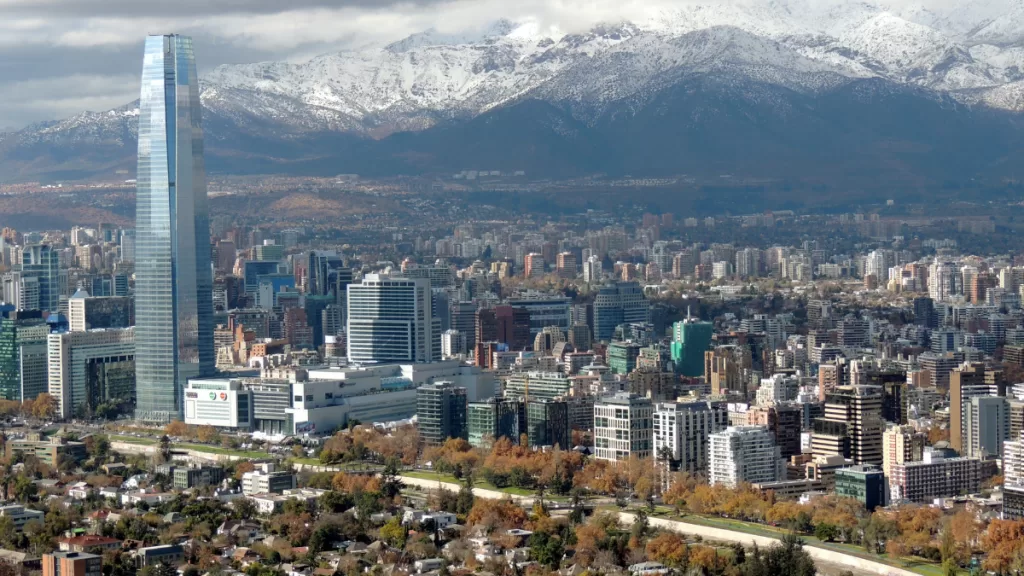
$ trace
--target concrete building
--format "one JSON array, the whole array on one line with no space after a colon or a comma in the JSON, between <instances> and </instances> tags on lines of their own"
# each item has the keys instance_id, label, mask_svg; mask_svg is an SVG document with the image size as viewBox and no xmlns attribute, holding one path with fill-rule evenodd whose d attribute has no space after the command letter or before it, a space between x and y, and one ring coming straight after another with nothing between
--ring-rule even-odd
<instances>
[{"instance_id":1,"label":"concrete building","mask_svg":"<svg viewBox=\"0 0 1024 576\"><path fill-rule=\"evenodd\" d=\"M675 402L659 403L655 405L653 416L653 437L654 457L658 460L668 460L671 469L696 474L706 474L708 467L708 443L709 435L724 430L728 427L728 410L724 403L701 402Z\"/></svg>"},{"instance_id":2,"label":"concrete building","mask_svg":"<svg viewBox=\"0 0 1024 576\"><path fill-rule=\"evenodd\" d=\"M720 484L734 488L742 483L761 483L776 482L782 479L784 474L784 463L771 435L765 428L758 426L739 426L709 435L709 483L713 485Z\"/></svg>"},{"instance_id":3,"label":"concrete building","mask_svg":"<svg viewBox=\"0 0 1024 576\"><path fill-rule=\"evenodd\" d=\"M242 479L242 492L246 495L279 493L296 487L296 479L293 472L286 470L276 470L274 464L270 463L257 464L257 469L253 471L244 473Z\"/></svg>"},{"instance_id":4,"label":"concrete building","mask_svg":"<svg viewBox=\"0 0 1024 576\"><path fill-rule=\"evenodd\" d=\"M677 372L688 377L694 377L705 376L705 355L710 345L714 329L713 324L690 318L676 323L672 327L673 339L671 345L671 357Z\"/></svg>"},{"instance_id":5,"label":"concrete building","mask_svg":"<svg viewBox=\"0 0 1024 576\"><path fill-rule=\"evenodd\" d=\"M206 486L217 486L224 478L224 469L220 466L192 466L188 467L175 467L172 474L173 486L176 490L183 490L191 488Z\"/></svg>"},{"instance_id":6,"label":"concrete building","mask_svg":"<svg viewBox=\"0 0 1024 576\"><path fill-rule=\"evenodd\" d=\"M64 551L56 551L49 554L44 554L42 558L42 576L102 576L103 556L84 552Z\"/></svg>"},{"instance_id":7,"label":"concrete building","mask_svg":"<svg viewBox=\"0 0 1024 576\"><path fill-rule=\"evenodd\" d=\"M11 519L13 528L15 532L21 532L26 524L30 522L35 521L42 523L45 517L44 512L27 508L21 505L9 505L0 507L0 517Z\"/></svg>"},{"instance_id":8,"label":"concrete building","mask_svg":"<svg viewBox=\"0 0 1024 576\"><path fill-rule=\"evenodd\" d=\"M784 404L780 403L767 406L751 406L747 412L747 424L754 426L763 426L768 429L780 451L782 458L787 459L801 454L801 433L803 421L803 409L800 405L791 403Z\"/></svg>"},{"instance_id":9,"label":"concrete building","mask_svg":"<svg viewBox=\"0 0 1024 576\"><path fill-rule=\"evenodd\" d=\"M952 372L949 379L950 417L950 446L959 453L963 454L969 445L969 428L965 424L971 404L971 399L975 397L1006 397L1006 385L1001 371L986 370L985 365L980 363L965 363ZM1008 415L1006 433L1009 434Z\"/></svg>"},{"instance_id":10,"label":"concrete building","mask_svg":"<svg viewBox=\"0 0 1024 576\"><path fill-rule=\"evenodd\" d=\"M951 497L975 493L980 489L981 479L981 459L964 457L946 458L937 451L925 450L922 462L912 462L893 466L890 480L891 496L893 501L904 500L920 503L927 503L936 498Z\"/></svg>"},{"instance_id":11,"label":"concrete building","mask_svg":"<svg viewBox=\"0 0 1024 576\"><path fill-rule=\"evenodd\" d=\"M49 334L47 342L48 383L49 394L56 400L58 413L62 419L74 418L81 410L90 413L100 404L107 402L134 404L136 392L135 328Z\"/></svg>"},{"instance_id":12,"label":"concrete building","mask_svg":"<svg viewBox=\"0 0 1024 576\"><path fill-rule=\"evenodd\" d=\"M650 400L626 393L618 393L613 396L602 398L594 403L594 425L595 457L603 460L624 461L633 456L640 458L647 458L653 456L653 405Z\"/></svg>"},{"instance_id":13,"label":"concrete building","mask_svg":"<svg viewBox=\"0 0 1024 576\"><path fill-rule=\"evenodd\" d=\"M610 341L614 334L615 328L622 324L650 322L650 308L641 286L636 282L618 282L602 287L595 298L593 306L594 324L594 339L600 341Z\"/></svg>"},{"instance_id":14,"label":"concrete building","mask_svg":"<svg viewBox=\"0 0 1024 576\"><path fill-rule=\"evenodd\" d=\"M432 316L430 280L423 278L396 278L375 274L364 276L361 283L348 285L348 300L347 351L349 363L396 363L405 362L428 363L441 360L439 320Z\"/></svg>"},{"instance_id":15,"label":"concrete building","mask_svg":"<svg viewBox=\"0 0 1024 576\"><path fill-rule=\"evenodd\" d=\"M529 445L533 447L552 446L558 446L563 449L572 449L572 430L569 415L569 404L563 400L530 399L526 404L527 424L527 437Z\"/></svg>"},{"instance_id":16,"label":"concrete building","mask_svg":"<svg viewBox=\"0 0 1024 576\"><path fill-rule=\"evenodd\" d=\"M39 432L29 432L24 439L9 439L5 444L7 457L17 454L32 455L48 466L55 467L61 459L67 458L76 463L86 458L87 452L84 442L71 441L57 434L45 439Z\"/></svg>"},{"instance_id":17,"label":"concrete building","mask_svg":"<svg viewBox=\"0 0 1024 576\"><path fill-rule=\"evenodd\" d=\"M1000 456L1003 452L1003 445L1005 441L1010 439L1009 418L1009 408L1006 398L989 396L976 396L971 398L969 403L964 412L963 426L965 435L962 455L984 459Z\"/></svg>"},{"instance_id":18,"label":"concrete building","mask_svg":"<svg viewBox=\"0 0 1024 576\"><path fill-rule=\"evenodd\" d=\"M880 466L883 462L882 445L883 421L881 415L883 394L881 388L876 386L840 386L826 397L824 418L814 419L812 439L812 451L815 456L824 456L835 455L851 459L857 464L871 464Z\"/></svg>"},{"instance_id":19,"label":"concrete building","mask_svg":"<svg viewBox=\"0 0 1024 576\"><path fill-rule=\"evenodd\" d=\"M922 460L927 438L925 434L919 432L911 426L895 426L887 429L883 434L883 472L887 478L891 478L893 466Z\"/></svg>"},{"instance_id":20,"label":"concrete building","mask_svg":"<svg viewBox=\"0 0 1024 576\"><path fill-rule=\"evenodd\" d=\"M69 330L73 332L80 332L97 329L128 328L134 324L134 302L131 297L123 296L92 297L85 290L78 290L68 301L68 310Z\"/></svg>"}]
</instances>

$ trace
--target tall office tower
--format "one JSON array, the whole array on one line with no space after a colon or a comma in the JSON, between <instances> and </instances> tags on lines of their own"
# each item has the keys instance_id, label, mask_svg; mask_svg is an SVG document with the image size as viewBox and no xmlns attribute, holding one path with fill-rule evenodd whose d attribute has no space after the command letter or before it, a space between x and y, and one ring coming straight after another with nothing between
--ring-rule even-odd
<instances>
[{"instance_id":1,"label":"tall office tower","mask_svg":"<svg viewBox=\"0 0 1024 576\"><path fill-rule=\"evenodd\" d=\"M56 312L59 307L60 294L63 294L62 287L61 272L59 262L59 252L44 243L25 247L23 254L22 273L24 277L33 277L37 279L39 287L39 308L48 312Z\"/></svg>"},{"instance_id":2,"label":"tall office tower","mask_svg":"<svg viewBox=\"0 0 1024 576\"><path fill-rule=\"evenodd\" d=\"M524 263L524 276L527 278L534 278L543 276L545 273L545 260L541 254L537 253L530 253L525 256Z\"/></svg>"},{"instance_id":3,"label":"tall office tower","mask_svg":"<svg viewBox=\"0 0 1024 576\"><path fill-rule=\"evenodd\" d=\"M1002 397L982 396L971 397L969 404L965 406L963 422L964 436L964 447L963 456L985 459L1002 454L1003 443L1010 439L1009 408L1006 398Z\"/></svg>"},{"instance_id":4,"label":"tall office tower","mask_svg":"<svg viewBox=\"0 0 1024 576\"><path fill-rule=\"evenodd\" d=\"M613 461L628 461L632 455L641 459L653 456L653 405L650 399L620 392L613 396L602 398L594 403L594 426L595 458Z\"/></svg>"},{"instance_id":5,"label":"tall office tower","mask_svg":"<svg viewBox=\"0 0 1024 576\"><path fill-rule=\"evenodd\" d=\"M881 416L883 395L881 388L876 386L843 386L836 389L826 397L824 417L814 420L812 439L812 452L816 455L838 455L854 460L856 464L870 464L881 465L883 461L882 446L883 421Z\"/></svg>"},{"instance_id":6,"label":"tall office tower","mask_svg":"<svg viewBox=\"0 0 1024 576\"><path fill-rule=\"evenodd\" d=\"M713 327L711 323L689 317L673 325L673 339L671 345L671 357L677 372L688 377L698 377L704 375L705 367L705 353L710 345L713 333Z\"/></svg>"},{"instance_id":7,"label":"tall office tower","mask_svg":"<svg viewBox=\"0 0 1024 576\"><path fill-rule=\"evenodd\" d=\"M56 399L59 417L66 419L76 417L80 410L90 413L100 404L108 401L124 405L130 404L136 392L135 329L129 328L53 334L48 335L48 391Z\"/></svg>"},{"instance_id":8,"label":"tall office tower","mask_svg":"<svg viewBox=\"0 0 1024 576\"><path fill-rule=\"evenodd\" d=\"M366 275L360 284L348 285L348 317L347 330L349 363L431 362L440 360L440 333L436 333L431 310L431 292L429 280L424 278L396 278L375 274Z\"/></svg>"},{"instance_id":9,"label":"tall office tower","mask_svg":"<svg viewBox=\"0 0 1024 576\"><path fill-rule=\"evenodd\" d=\"M708 439L710 434L725 430L728 426L728 407L722 403L700 402L676 403L658 403L653 411L654 456L657 460L668 461L671 469L694 474L706 474L708 466Z\"/></svg>"},{"instance_id":10,"label":"tall office tower","mask_svg":"<svg viewBox=\"0 0 1024 576\"><path fill-rule=\"evenodd\" d=\"M467 438L467 397L465 388L455 386L449 382L439 382L422 386L417 389L417 416L421 442L428 445L440 445L450 438Z\"/></svg>"},{"instance_id":11,"label":"tall office tower","mask_svg":"<svg viewBox=\"0 0 1024 576\"><path fill-rule=\"evenodd\" d=\"M473 350L477 342L476 320L477 304L469 301L456 301L450 300L448 304L448 314L449 320L448 325L450 329L457 330L465 336L467 350Z\"/></svg>"},{"instance_id":12,"label":"tall office tower","mask_svg":"<svg viewBox=\"0 0 1024 576\"><path fill-rule=\"evenodd\" d=\"M780 452L768 430L760 426L739 426L709 435L709 483L713 485L720 484L733 488L743 483L758 483L775 482L783 479L784 465Z\"/></svg>"},{"instance_id":13,"label":"tall office tower","mask_svg":"<svg viewBox=\"0 0 1024 576\"><path fill-rule=\"evenodd\" d=\"M145 47L139 115L136 235L136 290L137 418L149 421L165 421L183 418L183 392L188 379L212 374L215 366L210 232L198 82L191 38L173 35L147 37Z\"/></svg>"},{"instance_id":14,"label":"tall office tower","mask_svg":"<svg viewBox=\"0 0 1024 576\"><path fill-rule=\"evenodd\" d=\"M641 287L638 282L618 282L602 287L596 297L593 305L594 323L594 339L600 341L608 341L613 338L616 327L622 324L645 322L650 321L650 307Z\"/></svg>"},{"instance_id":15,"label":"tall office tower","mask_svg":"<svg viewBox=\"0 0 1024 576\"><path fill-rule=\"evenodd\" d=\"M531 335L531 315L528 309L520 307L498 306L494 308L482 308L476 311L475 332L475 343L494 342L505 344L512 351L527 350L536 338Z\"/></svg>"},{"instance_id":16,"label":"tall office tower","mask_svg":"<svg viewBox=\"0 0 1024 576\"><path fill-rule=\"evenodd\" d=\"M306 269L305 289L307 294L323 296L329 294L335 287L329 282L332 271L342 267L342 261L335 251L323 251L313 250L308 253Z\"/></svg>"},{"instance_id":17,"label":"tall office tower","mask_svg":"<svg viewBox=\"0 0 1024 576\"><path fill-rule=\"evenodd\" d=\"M963 454L968 447L969 441L968 434L970 428L964 424L971 405L971 399L975 397L1006 397L1006 385L1001 371L986 370L985 365L980 363L966 363L950 373L949 382L949 390L950 406L949 410L950 428L950 446L959 453Z\"/></svg>"}]
</instances>

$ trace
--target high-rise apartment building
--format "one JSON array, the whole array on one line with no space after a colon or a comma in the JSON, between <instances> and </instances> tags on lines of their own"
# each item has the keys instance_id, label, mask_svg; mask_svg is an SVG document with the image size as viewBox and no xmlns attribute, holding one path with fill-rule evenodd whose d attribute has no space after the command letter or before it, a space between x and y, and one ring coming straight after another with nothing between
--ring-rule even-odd
<instances>
[{"instance_id":1,"label":"high-rise apartment building","mask_svg":"<svg viewBox=\"0 0 1024 576\"><path fill-rule=\"evenodd\" d=\"M695 474L706 474L708 466L708 446L710 434L725 430L728 426L728 412L726 404L706 402L689 402L683 403L669 402L656 404L653 413L653 438L654 456L657 460L668 461L672 469Z\"/></svg>"},{"instance_id":2,"label":"high-rise apartment building","mask_svg":"<svg viewBox=\"0 0 1024 576\"><path fill-rule=\"evenodd\" d=\"M734 488L743 483L760 483L777 482L783 478L784 464L779 449L774 443L772 436L765 428L758 426L737 426L709 435L709 483L713 485L720 484Z\"/></svg>"},{"instance_id":3,"label":"high-rise apartment building","mask_svg":"<svg viewBox=\"0 0 1024 576\"><path fill-rule=\"evenodd\" d=\"M534 447L547 446L558 446L564 449L570 449L572 445L572 430L569 415L569 404L564 400L550 400L537 398L526 401L527 428L526 432L529 445Z\"/></svg>"},{"instance_id":4,"label":"high-rise apartment building","mask_svg":"<svg viewBox=\"0 0 1024 576\"><path fill-rule=\"evenodd\" d=\"M594 424L595 458L614 461L626 461L632 456L647 458L653 456L653 405L651 400L626 393L617 393L616 395L600 399L594 403Z\"/></svg>"},{"instance_id":5,"label":"high-rise apartment building","mask_svg":"<svg viewBox=\"0 0 1024 576\"><path fill-rule=\"evenodd\" d=\"M439 323L432 317L430 284L428 279L394 278L376 274L366 275L360 284L348 285L348 311L347 350L349 363L362 363L431 362L441 360Z\"/></svg>"},{"instance_id":6,"label":"high-rise apartment building","mask_svg":"<svg viewBox=\"0 0 1024 576\"><path fill-rule=\"evenodd\" d=\"M19 311L0 312L0 399L22 401L35 399L40 393L47 392L47 338L49 334L49 327L38 310L17 312Z\"/></svg>"},{"instance_id":7,"label":"high-rise apartment building","mask_svg":"<svg viewBox=\"0 0 1024 576\"><path fill-rule=\"evenodd\" d=\"M781 457L785 459L801 454L801 431L804 413L802 406L798 404L788 403L776 403L768 406L751 406L747 413L747 421L749 425L765 427L773 437L775 443L779 448Z\"/></svg>"},{"instance_id":8,"label":"high-rise apartment building","mask_svg":"<svg viewBox=\"0 0 1024 576\"><path fill-rule=\"evenodd\" d=\"M527 278L539 278L545 274L545 260L541 253L530 253L525 256L524 263L524 276Z\"/></svg>"},{"instance_id":9,"label":"high-rise apartment building","mask_svg":"<svg viewBox=\"0 0 1024 576\"><path fill-rule=\"evenodd\" d=\"M978 363L965 363L951 373L949 380L949 389L950 407L949 411L950 427L950 446L959 453L963 454L968 445L969 427L965 426L966 414L970 406L971 399L975 397L1006 397L1006 384L1001 371L987 370L984 364ZM1007 414L1006 434L1009 434L1008 413Z\"/></svg>"},{"instance_id":10,"label":"high-rise apartment building","mask_svg":"<svg viewBox=\"0 0 1024 576\"><path fill-rule=\"evenodd\" d=\"M139 115L136 227L136 289L137 417L144 420L163 421L182 418L183 392L188 379L212 374L215 365L210 232L198 79L191 39L182 35L148 36L145 47Z\"/></svg>"},{"instance_id":11,"label":"high-rise apartment building","mask_svg":"<svg viewBox=\"0 0 1024 576\"><path fill-rule=\"evenodd\" d=\"M883 434L883 462L882 467L887 479L891 474L892 468L898 465L922 460L927 439L926 435L918 431L911 426L895 426L887 429Z\"/></svg>"},{"instance_id":12,"label":"high-rise apartment building","mask_svg":"<svg viewBox=\"0 0 1024 576\"><path fill-rule=\"evenodd\" d=\"M995 396L976 396L969 399L969 403L965 406L963 422L964 438L962 456L985 459L1002 454L1004 442L1010 439L1009 408L1006 398Z\"/></svg>"},{"instance_id":13,"label":"high-rise apartment building","mask_svg":"<svg viewBox=\"0 0 1024 576\"><path fill-rule=\"evenodd\" d=\"M421 442L428 445L440 445L450 438L467 438L467 394L465 388L455 386L449 382L440 382L422 386L417 389L417 416Z\"/></svg>"},{"instance_id":14,"label":"high-rise apartment building","mask_svg":"<svg viewBox=\"0 0 1024 576\"><path fill-rule=\"evenodd\" d=\"M881 465L883 461L882 445L883 421L881 415L883 394L881 388L876 386L841 386L826 397L824 417L813 420L812 451L815 456L842 456L852 460L857 464L868 464Z\"/></svg>"},{"instance_id":15,"label":"high-rise apartment building","mask_svg":"<svg viewBox=\"0 0 1024 576\"><path fill-rule=\"evenodd\" d=\"M557 255L556 268L557 275L561 278L568 279L572 279L576 278L577 272L577 260L575 255L571 252L562 252Z\"/></svg>"}]
</instances>

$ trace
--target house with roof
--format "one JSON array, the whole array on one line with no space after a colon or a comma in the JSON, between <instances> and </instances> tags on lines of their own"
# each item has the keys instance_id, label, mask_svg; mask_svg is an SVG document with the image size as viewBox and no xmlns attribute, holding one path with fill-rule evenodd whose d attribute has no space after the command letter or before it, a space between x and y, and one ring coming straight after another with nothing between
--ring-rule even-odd
<instances>
[{"instance_id":1,"label":"house with roof","mask_svg":"<svg viewBox=\"0 0 1024 576\"><path fill-rule=\"evenodd\" d=\"M72 484L68 487L67 494L69 497L75 500L87 500L94 492L94 487L84 481L80 481Z\"/></svg>"},{"instance_id":2,"label":"house with roof","mask_svg":"<svg viewBox=\"0 0 1024 576\"><path fill-rule=\"evenodd\" d=\"M105 551L121 550L123 542L120 540L93 534L83 534L74 536L58 538L57 543L60 551L83 552L92 552L96 550Z\"/></svg>"}]
</instances>

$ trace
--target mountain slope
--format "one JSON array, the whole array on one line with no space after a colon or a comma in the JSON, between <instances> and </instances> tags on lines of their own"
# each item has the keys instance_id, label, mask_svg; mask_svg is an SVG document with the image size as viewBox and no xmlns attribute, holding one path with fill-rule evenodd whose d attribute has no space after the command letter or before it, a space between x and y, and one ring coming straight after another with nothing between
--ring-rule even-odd
<instances>
[{"instance_id":1,"label":"mountain slope","mask_svg":"<svg viewBox=\"0 0 1024 576\"><path fill-rule=\"evenodd\" d=\"M359 173L441 173L490 165L527 170L539 176L611 173L664 174L725 172L753 176L850 175L884 165L884 171L914 181L970 178L1006 161L1016 143L1017 114L1024 111L1024 5L1018 0L950 0L941 4L882 0L737 0L730 2L687 3L670 11L651 12L637 22L614 22L570 34L541 28L537 23L500 20L484 30L453 35L427 31L384 46L326 54L302 63L273 62L220 67L203 77L202 96L211 170L228 172ZM80 178L134 169L136 106L129 105L109 112L89 113L0 135L0 180ZM939 137L976 138L963 144L927 141ZM949 133L917 123L946 123Z\"/></svg>"}]
</instances>

